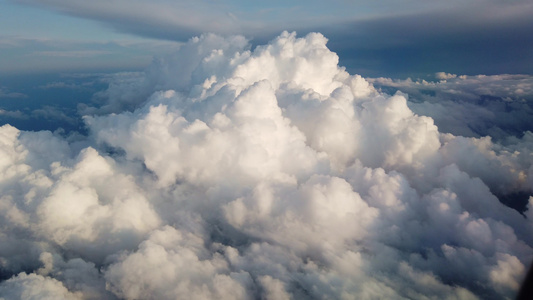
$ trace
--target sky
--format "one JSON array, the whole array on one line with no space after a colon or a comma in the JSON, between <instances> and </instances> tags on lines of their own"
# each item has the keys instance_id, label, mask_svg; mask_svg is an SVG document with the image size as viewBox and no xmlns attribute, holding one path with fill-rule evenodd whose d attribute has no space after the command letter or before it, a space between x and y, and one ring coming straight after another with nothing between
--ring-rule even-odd
<instances>
[{"instance_id":1,"label":"sky","mask_svg":"<svg viewBox=\"0 0 533 300\"><path fill-rule=\"evenodd\" d=\"M190 2L161 0L153 1L62 1L2 0L0 43L0 67L4 73L71 71L81 71L85 69L116 70L139 68L148 64L151 56L159 54L173 45L205 32L210 32L224 35L243 34L257 44L265 43L284 30L294 30L301 34L316 31L324 33L330 41L328 46L341 56L341 63L352 71L365 76L420 77L440 71L470 75L512 73L531 73L533 39L529 33L533 30L533 6L530 1L520 0L508 1L488 0L468 1L417 1L413 0L391 1L269 1L268 3L244 1L200 1Z\"/></svg>"},{"instance_id":2,"label":"sky","mask_svg":"<svg viewBox=\"0 0 533 300\"><path fill-rule=\"evenodd\" d=\"M515 299L533 259L533 38L533 4L528 1L423 1L419 0L347 1L166 1L0 0L0 300L23 299L458 299Z\"/></svg>"}]
</instances>

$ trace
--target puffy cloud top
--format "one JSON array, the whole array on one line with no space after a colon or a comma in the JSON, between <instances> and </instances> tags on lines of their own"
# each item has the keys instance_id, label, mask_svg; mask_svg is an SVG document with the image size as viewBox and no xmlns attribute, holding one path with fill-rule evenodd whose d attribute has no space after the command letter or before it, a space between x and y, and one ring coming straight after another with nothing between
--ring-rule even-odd
<instances>
[{"instance_id":1,"label":"puffy cloud top","mask_svg":"<svg viewBox=\"0 0 533 300\"><path fill-rule=\"evenodd\" d=\"M338 63L338 56L326 48L327 38L315 32L299 39L295 33L283 33L271 42L252 50L244 38L204 35L190 40L173 55L155 61L141 76L114 82L100 97L107 102L99 108L85 107L90 135L85 141L69 142L48 132L22 132L8 124L0 128L0 228L0 271L5 280L0 283L0 297L30 299L36 295L58 299L258 299L329 298L336 299L415 298L486 299L514 297L533 257L533 223L531 216L533 197L523 214L503 204L495 195L532 194L533 186L532 132L503 145L486 138L469 138L441 133L430 117L418 115L409 108L406 94L383 94L361 76L348 74Z\"/></svg>"}]
</instances>

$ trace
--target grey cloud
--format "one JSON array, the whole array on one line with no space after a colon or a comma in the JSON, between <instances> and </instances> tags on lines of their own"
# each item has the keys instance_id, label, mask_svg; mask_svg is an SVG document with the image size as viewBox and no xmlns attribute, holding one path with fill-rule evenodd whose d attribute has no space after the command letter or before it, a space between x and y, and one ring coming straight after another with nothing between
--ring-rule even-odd
<instances>
[{"instance_id":1,"label":"grey cloud","mask_svg":"<svg viewBox=\"0 0 533 300\"><path fill-rule=\"evenodd\" d=\"M65 72L71 72L76 71L86 73L95 71L100 72L110 70L114 71L121 70L127 70L143 68L149 64L153 55L161 55L175 49L180 43L169 41L140 40L137 38L109 41L95 40L83 41L52 38L27 38L16 36L2 36L1 38L12 43L10 48L0 48L0 66L6 74Z\"/></svg>"},{"instance_id":2,"label":"grey cloud","mask_svg":"<svg viewBox=\"0 0 533 300\"><path fill-rule=\"evenodd\" d=\"M1 299L19 299L23 300L44 299L61 299L70 300L83 299L82 294L80 293L72 293L68 291L60 281L48 277L44 277L40 275L22 273L4 282L0 283L0 293Z\"/></svg>"},{"instance_id":3,"label":"grey cloud","mask_svg":"<svg viewBox=\"0 0 533 300\"><path fill-rule=\"evenodd\" d=\"M203 32L215 31L219 33L229 33L239 30L239 26L231 18L227 16L222 5L222 11L215 9L216 4L208 4L204 2L188 3L181 1L158 1L154 2L136 1L122 1L110 3L105 1L95 1L90 3L82 1L31 1L15 1L53 9L60 12L80 17L98 20L119 30L144 36L171 39L179 39L183 40Z\"/></svg>"},{"instance_id":4,"label":"grey cloud","mask_svg":"<svg viewBox=\"0 0 533 300\"><path fill-rule=\"evenodd\" d=\"M446 69L450 72L458 74L472 74L531 73L533 57L530 50L533 46L533 41L529 33L533 31L532 6L528 1L497 1L487 0L470 3L455 1L423 3L419 1L390 2L377 8L375 3L361 2L354 3L339 1L330 3L327 8L319 1L307 3L303 6L274 6L266 9L249 4L244 8L235 7L232 2L196 2L192 4L179 1L116 1L112 3L105 1L21 0L17 2L54 10L66 14L98 21L105 25L120 31L144 37L175 41L185 41L193 36L208 32L226 35L241 34L254 39L254 45L264 44L282 30L296 30L301 34L317 31L325 33L330 39L329 47L342 57L341 63L352 72L368 76L421 77L433 72ZM370 13L370 17L358 12ZM237 16L238 21L230 15Z\"/></svg>"},{"instance_id":5,"label":"grey cloud","mask_svg":"<svg viewBox=\"0 0 533 300\"><path fill-rule=\"evenodd\" d=\"M78 85L73 83L61 82L52 82L44 85L39 86L39 88L44 89L81 89L85 87L82 85ZM91 83L89 83L85 86L87 86L91 85Z\"/></svg>"},{"instance_id":6,"label":"grey cloud","mask_svg":"<svg viewBox=\"0 0 533 300\"><path fill-rule=\"evenodd\" d=\"M28 119L29 117L29 116L19 110L14 111L8 110L0 109L0 116L5 117L19 119Z\"/></svg>"},{"instance_id":7,"label":"grey cloud","mask_svg":"<svg viewBox=\"0 0 533 300\"><path fill-rule=\"evenodd\" d=\"M9 90L3 87L0 87L0 99L3 98L25 98L28 96L23 93L10 91Z\"/></svg>"},{"instance_id":8,"label":"grey cloud","mask_svg":"<svg viewBox=\"0 0 533 300\"><path fill-rule=\"evenodd\" d=\"M75 117L69 116L61 109L56 107L47 106L43 106L42 108L34 110L31 113L34 118L41 118L49 120L61 121L69 123L74 124L78 121Z\"/></svg>"},{"instance_id":9,"label":"grey cloud","mask_svg":"<svg viewBox=\"0 0 533 300\"><path fill-rule=\"evenodd\" d=\"M533 28L533 23L530 18L533 8L529 3L519 2L507 4L484 4L479 3L440 10L382 17L368 20L356 20L331 26L313 27L329 36L331 41L329 46L344 59L340 62L354 72L374 77L383 75L404 78L409 76L424 77L438 70L445 70L452 73L473 75L478 74L524 73L531 74L533 58L529 50L533 45L533 41L529 33Z\"/></svg>"}]
</instances>

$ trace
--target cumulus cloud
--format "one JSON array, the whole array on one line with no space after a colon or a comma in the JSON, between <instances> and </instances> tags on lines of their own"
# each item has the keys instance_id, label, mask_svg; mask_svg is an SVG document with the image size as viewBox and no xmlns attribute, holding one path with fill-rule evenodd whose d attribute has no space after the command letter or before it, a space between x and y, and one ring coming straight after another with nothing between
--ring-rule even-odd
<instances>
[{"instance_id":1,"label":"cumulus cloud","mask_svg":"<svg viewBox=\"0 0 533 300\"><path fill-rule=\"evenodd\" d=\"M436 78L440 80L443 80L455 78L458 76L455 74L448 73L442 72L437 72L435 75Z\"/></svg>"},{"instance_id":2,"label":"cumulus cloud","mask_svg":"<svg viewBox=\"0 0 533 300\"><path fill-rule=\"evenodd\" d=\"M4 280L0 285L0 298L32 297L37 289L53 298L78 299L214 299L292 299L319 298L344 299L406 298L495 299L514 296L533 257L532 200L520 212L502 203L498 196L533 193L532 132L507 139L504 145L487 137L466 137L440 132L431 117L413 113L405 93L385 94L359 75L351 75L338 65L338 56L326 47L327 38L316 32L299 38L293 33L285 32L267 44L251 48L245 38L205 35L192 39L173 55L156 60L144 73L122 74L99 96L102 106L79 108L89 114L84 119L91 134L85 139L67 140L48 132L23 132L9 125L0 127L0 229L0 272Z\"/></svg>"},{"instance_id":3,"label":"cumulus cloud","mask_svg":"<svg viewBox=\"0 0 533 300\"><path fill-rule=\"evenodd\" d=\"M80 293L72 293L68 291L61 282L54 279L45 277L35 274L28 274L22 273L0 284L0 291L1 299L22 299L26 300L41 299L59 299L70 300L83 299L82 294Z\"/></svg>"}]
</instances>

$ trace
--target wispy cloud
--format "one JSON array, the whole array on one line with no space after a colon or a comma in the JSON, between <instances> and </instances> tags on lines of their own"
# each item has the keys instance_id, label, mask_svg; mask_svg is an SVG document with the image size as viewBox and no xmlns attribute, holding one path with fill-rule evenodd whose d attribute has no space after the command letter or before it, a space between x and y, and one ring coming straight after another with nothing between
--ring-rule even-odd
<instances>
[{"instance_id":1,"label":"wispy cloud","mask_svg":"<svg viewBox=\"0 0 533 300\"><path fill-rule=\"evenodd\" d=\"M29 119L29 116L23 112L19 110L11 111L13 110L8 110L0 109L0 115L1 117L5 117L19 119Z\"/></svg>"},{"instance_id":2,"label":"wispy cloud","mask_svg":"<svg viewBox=\"0 0 533 300\"><path fill-rule=\"evenodd\" d=\"M26 98L27 96L28 95L18 92L13 92L4 87L0 87L0 98Z\"/></svg>"},{"instance_id":3,"label":"wispy cloud","mask_svg":"<svg viewBox=\"0 0 533 300\"><path fill-rule=\"evenodd\" d=\"M76 83L58 82L52 82L44 85L39 86L40 89L81 89L92 85L91 83L87 83L83 85L75 84Z\"/></svg>"},{"instance_id":4,"label":"wispy cloud","mask_svg":"<svg viewBox=\"0 0 533 300\"><path fill-rule=\"evenodd\" d=\"M59 51L41 51L33 52L32 55L40 56L57 57L79 58L88 57L107 55L112 53L111 51L95 50L79 50L65 51L61 51L57 50Z\"/></svg>"},{"instance_id":5,"label":"wispy cloud","mask_svg":"<svg viewBox=\"0 0 533 300\"><path fill-rule=\"evenodd\" d=\"M180 43L168 41L156 41L147 39L141 40L134 38L130 40L104 41L96 40L96 41L15 37L4 37L0 38L6 40L10 47L0 48L0 68L6 73L19 72L44 72L79 71L86 72L96 70L143 68L151 61L154 55L160 55L179 47Z\"/></svg>"}]
</instances>

